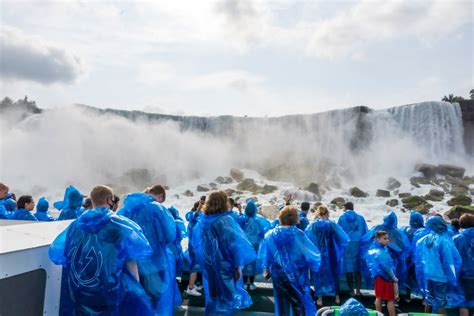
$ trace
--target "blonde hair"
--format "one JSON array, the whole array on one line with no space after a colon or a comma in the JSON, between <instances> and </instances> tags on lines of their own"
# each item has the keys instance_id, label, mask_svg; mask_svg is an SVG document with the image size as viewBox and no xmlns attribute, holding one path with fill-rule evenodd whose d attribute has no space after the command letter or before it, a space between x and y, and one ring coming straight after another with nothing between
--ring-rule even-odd
<instances>
[{"instance_id":1,"label":"blonde hair","mask_svg":"<svg viewBox=\"0 0 474 316\"><path fill-rule=\"evenodd\" d=\"M329 218L329 212L328 208L322 205L320 206L319 206L316 212L316 218L321 217L328 216Z\"/></svg>"},{"instance_id":2,"label":"blonde hair","mask_svg":"<svg viewBox=\"0 0 474 316\"><path fill-rule=\"evenodd\" d=\"M109 187L104 185L101 185L94 187L91 192L90 195L91 200L94 205L103 205L107 203L107 199L109 198L113 198L114 196L112 189Z\"/></svg>"}]
</instances>

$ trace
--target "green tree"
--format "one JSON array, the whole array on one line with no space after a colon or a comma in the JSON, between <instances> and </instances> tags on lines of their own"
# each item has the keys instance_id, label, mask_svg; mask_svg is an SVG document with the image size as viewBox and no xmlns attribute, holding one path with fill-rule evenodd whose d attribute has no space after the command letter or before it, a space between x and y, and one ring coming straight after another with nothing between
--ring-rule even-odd
<instances>
[{"instance_id":1,"label":"green tree","mask_svg":"<svg viewBox=\"0 0 474 316\"><path fill-rule=\"evenodd\" d=\"M465 99L461 96L454 96L454 94L449 94L449 96L447 96L445 95L442 99L442 101L453 103L454 102L458 102L462 100L464 100Z\"/></svg>"},{"instance_id":2,"label":"green tree","mask_svg":"<svg viewBox=\"0 0 474 316\"><path fill-rule=\"evenodd\" d=\"M471 89L470 92L470 99L473 100L474 100L474 89Z\"/></svg>"}]
</instances>

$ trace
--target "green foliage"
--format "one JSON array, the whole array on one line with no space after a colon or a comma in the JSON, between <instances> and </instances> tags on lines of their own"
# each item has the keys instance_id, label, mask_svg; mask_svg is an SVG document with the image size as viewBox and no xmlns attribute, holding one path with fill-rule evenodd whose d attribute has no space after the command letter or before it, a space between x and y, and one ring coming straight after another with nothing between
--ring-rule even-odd
<instances>
[{"instance_id":1,"label":"green foliage","mask_svg":"<svg viewBox=\"0 0 474 316\"><path fill-rule=\"evenodd\" d=\"M463 100L465 99L461 96L454 96L454 94L449 94L449 96L447 96L445 95L442 99L442 101L453 103L454 102L458 102Z\"/></svg>"}]
</instances>

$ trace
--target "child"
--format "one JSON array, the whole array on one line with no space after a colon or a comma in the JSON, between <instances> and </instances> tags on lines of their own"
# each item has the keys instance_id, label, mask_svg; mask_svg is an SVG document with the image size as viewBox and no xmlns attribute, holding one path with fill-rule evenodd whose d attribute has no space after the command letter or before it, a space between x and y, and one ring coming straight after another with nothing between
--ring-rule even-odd
<instances>
[{"instance_id":1,"label":"child","mask_svg":"<svg viewBox=\"0 0 474 316\"><path fill-rule=\"evenodd\" d=\"M397 286L398 280L395 275L395 268L394 263L389 253L387 246L389 243L389 236L387 232L383 230L380 230L375 233L375 240L370 247L366 256L367 265L373 278L375 278L375 306L377 311L382 312L382 301L387 301L387 309L390 316L395 316L396 314L394 302L397 296Z\"/></svg>"},{"instance_id":2,"label":"child","mask_svg":"<svg viewBox=\"0 0 474 316\"><path fill-rule=\"evenodd\" d=\"M50 221L54 221L54 219L48 214L49 202L43 197L41 197L38 201L36 208L36 212L34 215L38 221L44 221L48 222Z\"/></svg>"},{"instance_id":3,"label":"child","mask_svg":"<svg viewBox=\"0 0 474 316\"><path fill-rule=\"evenodd\" d=\"M17 206L18 208L12 212L9 218L10 219L15 220L19 220L38 221L35 216L31 213L34 209L35 205L35 203L33 199L30 195L24 195L19 198L17 202Z\"/></svg>"},{"instance_id":4,"label":"child","mask_svg":"<svg viewBox=\"0 0 474 316\"><path fill-rule=\"evenodd\" d=\"M350 240L348 236L339 225L329 220L329 210L324 206L319 206L316 215L316 220L307 228L305 232L307 236L321 252L321 266L319 270L311 275L314 283L315 294L318 298L317 303L318 307L323 305L322 296L335 296L335 303L340 305L339 290L339 280L341 261L344 249Z\"/></svg>"},{"instance_id":5,"label":"child","mask_svg":"<svg viewBox=\"0 0 474 316\"><path fill-rule=\"evenodd\" d=\"M259 264L264 270L264 275L267 279L272 278L274 296L275 300L274 304L276 315L316 315L316 308L312 299L310 289L309 271L318 271L321 263L321 257L318 249L305 235L302 231L295 226L298 222L298 212L296 206L286 206L279 214L280 225L266 234L258 255L259 259Z\"/></svg>"},{"instance_id":6,"label":"child","mask_svg":"<svg viewBox=\"0 0 474 316\"><path fill-rule=\"evenodd\" d=\"M198 291L203 288L196 285L195 284L197 277L198 272L201 272L201 268L197 260L195 251L193 245L192 241L194 228L195 228L198 222L202 217L202 213L201 209L204 204L205 200L201 200L194 203L193 207L186 215L186 219L188 222L188 243L187 256L189 264L189 270L190 274L188 287L185 291L186 294L193 296L199 296L203 295Z\"/></svg>"},{"instance_id":7,"label":"child","mask_svg":"<svg viewBox=\"0 0 474 316\"><path fill-rule=\"evenodd\" d=\"M227 195L221 191L210 193L203 208L204 214L202 218L197 224L193 232L192 243L196 252L196 256L203 271L206 303L206 315L224 314L229 315L237 310L249 307L252 303L251 297L244 289L241 280L241 267L255 260L256 256L254 249L241 228L236 221L228 213Z\"/></svg>"},{"instance_id":8,"label":"child","mask_svg":"<svg viewBox=\"0 0 474 316\"><path fill-rule=\"evenodd\" d=\"M55 208L61 211L60 216L59 214L58 220L63 220L76 219L82 212L83 196L74 186L70 186L66 189L63 201L59 201L54 203Z\"/></svg>"},{"instance_id":9,"label":"child","mask_svg":"<svg viewBox=\"0 0 474 316\"><path fill-rule=\"evenodd\" d=\"M136 261L145 259L151 255L152 251L148 242L137 225L126 218L113 214L109 207L113 199L113 194L111 189L105 186L96 186L90 194L94 208L87 211L69 225L52 243L49 250L49 257L55 264L63 265L63 281L65 285L62 289L60 315L153 315L150 309L148 297L138 282L139 278Z\"/></svg>"},{"instance_id":10,"label":"child","mask_svg":"<svg viewBox=\"0 0 474 316\"><path fill-rule=\"evenodd\" d=\"M338 223L350 238L350 241L347 247L345 248L342 262L342 270L346 273L346 278L349 288L349 294L352 296L356 295L361 297L361 267L360 263L361 259L360 254L360 240L368 231L367 225L365 219L354 211L354 206L352 202L348 202L344 204L343 211L344 211L343 215L339 218ZM355 289L354 286L354 280L355 282Z\"/></svg>"}]
</instances>

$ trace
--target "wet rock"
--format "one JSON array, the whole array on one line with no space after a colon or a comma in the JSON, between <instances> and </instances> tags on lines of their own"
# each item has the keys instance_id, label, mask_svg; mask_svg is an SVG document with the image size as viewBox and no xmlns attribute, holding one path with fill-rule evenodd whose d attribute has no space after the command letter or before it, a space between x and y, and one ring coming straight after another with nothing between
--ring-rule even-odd
<instances>
[{"instance_id":1,"label":"wet rock","mask_svg":"<svg viewBox=\"0 0 474 316\"><path fill-rule=\"evenodd\" d=\"M257 193L260 189L260 187L256 184L254 180L250 178L245 178L247 179L243 179L237 186L237 189L243 191L249 191L255 193Z\"/></svg>"},{"instance_id":2,"label":"wet rock","mask_svg":"<svg viewBox=\"0 0 474 316\"><path fill-rule=\"evenodd\" d=\"M427 213L433 206L433 205L427 202L423 197L419 196L411 196L402 199L403 207L409 210L413 209L418 211L423 214L427 214Z\"/></svg>"},{"instance_id":3,"label":"wet rock","mask_svg":"<svg viewBox=\"0 0 474 316\"><path fill-rule=\"evenodd\" d=\"M209 186L208 186L204 184L202 185L198 185L196 190L199 192L206 192L210 191L210 190Z\"/></svg>"},{"instance_id":4,"label":"wet rock","mask_svg":"<svg viewBox=\"0 0 474 316\"><path fill-rule=\"evenodd\" d=\"M182 194L185 196L190 197L194 196L193 192L189 190L187 190Z\"/></svg>"},{"instance_id":5,"label":"wet rock","mask_svg":"<svg viewBox=\"0 0 474 316\"><path fill-rule=\"evenodd\" d=\"M350 191L351 196L358 197L368 197L368 194L357 187L350 188Z\"/></svg>"},{"instance_id":6,"label":"wet rock","mask_svg":"<svg viewBox=\"0 0 474 316\"><path fill-rule=\"evenodd\" d=\"M445 193L444 192L444 191L439 190L435 189L431 189L429 192L429 195L437 197L439 197L443 198Z\"/></svg>"},{"instance_id":7,"label":"wet rock","mask_svg":"<svg viewBox=\"0 0 474 316\"><path fill-rule=\"evenodd\" d=\"M430 179L422 177L411 177L410 179L410 183L414 186L418 188L420 188L420 185L428 185L433 183L430 180Z\"/></svg>"},{"instance_id":8,"label":"wet rock","mask_svg":"<svg viewBox=\"0 0 474 316\"><path fill-rule=\"evenodd\" d=\"M454 196L463 195L465 195L469 193L469 187L464 185L455 185L451 187L451 189L450 194Z\"/></svg>"},{"instance_id":9,"label":"wet rock","mask_svg":"<svg viewBox=\"0 0 474 316\"><path fill-rule=\"evenodd\" d=\"M298 201L306 201L311 202L320 200L318 196L312 193L305 190L297 189L290 189L288 190L283 190L282 195L286 197L290 195L292 195L292 199Z\"/></svg>"},{"instance_id":10,"label":"wet rock","mask_svg":"<svg viewBox=\"0 0 474 316\"><path fill-rule=\"evenodd\" d=\"M436 175L438 171L438 170L437 166L429 164L421 164L414 167L419 172L423 173L424 177L429 178L434 178Z\"/></svg>"},{"instance_id":11,"label":"wet rock","mask_svg":"<svg viewBox=\"0 0 474 316\"><path fill-rule=\"evenodd\" d=\"M223 191L230 197L234 194L236 193L236 191L230 188L228 188Z\"/></svg>"},{"instance_id":12,"label":"wet rock","mask_svg":"<svg viewBox=\"0 0 474 316\"><path fill-rule=\"evenodd\" d=\"M470 177L466 176L463 179L463 183L466 187L467 186L474 184L474 177Z\"/></svg>"},{"instance_id":13,"label":"wet rock","mask_svg":"<svg viewBox=\"0 0 474 316\"><path fill-rule=\"evenodd\" d=\"M244 178L244 173L237 169L233 168L230 170L230 174L233 179L239 182L243 180Z\"/></svg>"},{"instance_id":14,"label":"wet rock","mask_svg":"<svg viewBox=\"0 0 474 316\"><path fill-rule=\"evenodd\" d=\"M429 211L433 206L434 205L427 203L423 204L421 204L413 208L414 210L419 212L424 215L428 214Z\"/></svg>"},{"instance_id":15,"label":"wet rock","mask_svg":"<svg viewBox=\"0 0 474 316\"><path fill-rule=\"evenodd\" d=\"M398 205L399 203L398 199L390 199L392 200L388 200L386 203L386 205L391 206L389 207L394 207Z\"/></svg>"},{"instance_id":16,"label":"wet rock","mask_svg":"<svg viewBox=\"0 0 474 316\"><path fill-rule=\"evenodd\" d=\"M217 184L212 182L210 183L209 184L209 185L212 190L216 190L217 188Z\"/></svg>"},{"instance_id":17,"label":"wet rock","mask_svg":"<svg viewBox=\"0 0 474 316\"><path fill-rule=\"evenodd\" d=\"M465 168L453 165L443 164L439 164L437 170L438 168L438 173L442 175L448 175L455 178L463 178L465 172Z\"/></svg>"},{"instance_id":18,"label":"wet rock","mask_svg":"<svg viewBox=\"0 0 474 316\"><path fill-rule=\"evenodd\" d=\"M394 190L400 187L401 185L401 183L396 179L392 177L389 177L387 181L387 190Z\"/></svg>"},{"instance_id":19,"label":"wet rock","mask_svg":"<svg viewBox=\"0 0 474 316\"><path fill-rule=\"evenodd\" d=\"M445 213L448 217L448 218L452 219L461 217L464 213L473 214L474 216L474 206L468 206L456 205L447 212Z\"/></svg>"},{"instance_id":20,"label":"wet rock","mask_svg":"<svg viewBox=\"0 0 474 316\"><path fill-rule=\"evenodd\" d=\"M264 194L268 194L272 193L278 189L278 187L276 186L266 184L260 189L259 193Z\"/></svg>"},{"instance_id":21,"label":"wet rock","mask_svg":"<svg viewBox=\"0 0 474 316\"><path fill-rule=\"evenodd\" d=\"M344 206L345 202L346 202L344 198L340 197L338 197L334 199L330 202L330 204L334 204L335 205L339 208L342 208Z\"/></svg>"},{"instance_id":22,"label":"wet rock","mask_svg":"<svg viewBox=\"0 0 474 316\"><path fill-rule=\"evenodd\" d=\"M390 191L379 189L378 189L376 193L376 196L379 197L390 197Z\"/></svg>"},{"instance_id":23,"label":"wet rock","mask_svg":"<svg viewBox=\"0 0 474 316\"><path fill-rule=\"evenodd\" d=\"M260 209L261 214L265 217L270 220L272 220L278 217L279 212L279 208L278 205L263 205Z\"/></svg>"},{"instance_id":24,"label":"wet rock","mask_svg":"<svg viewBox=\"0 0 474 316\"><path fill-rule=\"evenodd\" d=\"M449 200L447 203L450 206L457 206L455 205L467 206L471 204L472 203L472 199L470 197L461 194Z\"/></svg>"},{"instance_id":25,"label":"wet rock","mask_svg":"<svg viewBox=\"0 0 474 316\"><path fill-rule=\"evenodd\" d=\"M319 187L319 185L315 183L311 183L304 189L306 190L319 196L320 196Z\"/></svg>"},{"instance_id":26,"label":"wet rock","mask_svg":"<svg viewBox=\"0 0 474 316\"><path fill-rule=\"evenodd\" d=\"M428 194L424 196L424 199L427 200L432 201L436 201L438 202L443 200L443 197L431 195L429 194Z\"/></svg>"},{"instance_id":27,"label":"wet rock","mask_svg":"<svg viewBox=\"0 0 474 316\"><path fill-rule=\"evenodd\" d=\"M408 197L412 196L411 193L400 193L398 194L399 198L403 199Z\"/></svg>"},{"instance_id":28,"label":"wet rock","mask_svg":"<svg viewBox=\"0 0 474 316\"><path fill-rule=\"evenodd\" d=\"M216 182L220 184L229 184L233 182L233 181L232 177L224 177L220 176L216 178L215 181Z\"/></svg>"}]
</instances>

